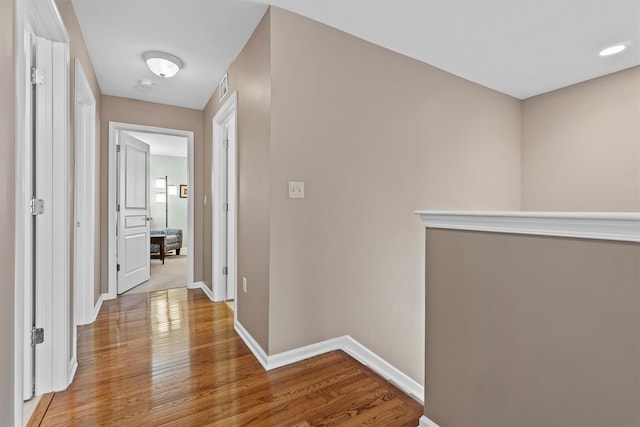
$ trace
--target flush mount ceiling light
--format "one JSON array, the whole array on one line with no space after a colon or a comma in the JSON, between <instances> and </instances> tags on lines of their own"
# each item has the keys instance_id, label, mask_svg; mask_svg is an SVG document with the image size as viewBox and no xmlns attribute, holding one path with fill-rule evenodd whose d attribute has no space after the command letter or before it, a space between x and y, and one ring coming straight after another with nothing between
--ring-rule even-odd
<instances>
[{"instance_id":1,"label":"flush mount ceiling light","mask_svg":"<svg viewBox=\"0 0 640 427\"><path fill-rule=\"evenodd\" d=\"M599 53L600 56L608 56L613 55L619 53L623 51L627 48L626 44L621 43L619 44L613 45L601 50Z\"/></svg>"},{"instance_id":2,"label":"flush mount ceiling light","mask_svg":"<svg viewBox=\"0 0 640 427\"><path fill-rule=\"evenodd\" d=\"M143 54L143 58L151 71L160 77L167 78L173 77L183 66L183 62L176 57L167 53L156 51L150 51Z\"/></svg>"}]
</instances>

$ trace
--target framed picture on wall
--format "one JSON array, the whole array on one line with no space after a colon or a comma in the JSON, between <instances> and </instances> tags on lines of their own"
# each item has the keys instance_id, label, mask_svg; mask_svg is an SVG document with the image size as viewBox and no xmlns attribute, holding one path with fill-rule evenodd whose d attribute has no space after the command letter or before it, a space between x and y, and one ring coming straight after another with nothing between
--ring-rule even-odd
<instances>
[{"instance_id":1,"label":"framed picture on wall","mask_svg":"<svg viewBox=\"0 0 640 427\"><path fill-rule=\"evenodd\" d=\"M180 198L187 198L188 196L188 186L186 185L180 185L180 194L179 192Z\"/></svg>"}]
</instances>

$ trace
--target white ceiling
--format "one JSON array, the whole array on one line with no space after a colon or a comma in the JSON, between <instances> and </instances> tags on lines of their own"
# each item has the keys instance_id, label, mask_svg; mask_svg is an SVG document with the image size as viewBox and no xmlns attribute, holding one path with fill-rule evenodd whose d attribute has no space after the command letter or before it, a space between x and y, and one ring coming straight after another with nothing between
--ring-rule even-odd
<instances>
[{"instance_id":1,"label":"white ceiling","mask_svg":"<svg viewBox=\"0 0 640 427\"><path fill-rule=\"evenodd\" d=\"M187 138L185 137L152 133L132 131L126 131L126 133L150 145L150 154L155 155L181 157L188 157Z\"/></svg>"},{"instance_id":2,"label":"white ceiling","mask_svg":"<svg viewBox=\"0 0 640 427\"><path fill-rule=\"evenodd\" d=\"M438 67L469 80L521 99L628 68L640 64L640 0L302 0L258 0L254 3L237 0L190 0L186 2L171 0L73 0L80 23L103 93L155 102L202 109L225 71L241 50L270 3L337 28L384 47ZM162 50L177 56L185 62L185 68L173 79L162 79L150 73L141 58L143 51ZM597 56L600 49L619 42L629 42L631 47L621 54L605 58ZM149 95L133 88L140 78L151 79L158 84Z\"/></svg>"},{"instance_id":3,"label":"white ceiling","mask_svg":"<svg viewBox=\"0 0 640 427\"><path fill-rule=\"evenodd\" d=\"M509 95L522 99L634 66L640 64L640 0L321 0L258 0L304 15L384 47L438 67L459 76ZM603 48L621 41L630 41L634 44L622 54L606 58L599 57L598 52Z\"/></svg>"},{"instance_id":4,"label":"white ceiling","mask_svg":"<svg viewBox=\"0 0 640 427\"><path fill-rule=\"evenodd\" d=\"M72 0L101 90L104 94L198 109L203 109L226 70L241 50L267 9L266 5L240 0ZM142 59L143 52L152 50L166 52L183 60L184 67L174 78L166 79L153 75ZM153 81L156 85L150 93L143 93L134 87L141 78Z\"/></svg>"}]
</instances>

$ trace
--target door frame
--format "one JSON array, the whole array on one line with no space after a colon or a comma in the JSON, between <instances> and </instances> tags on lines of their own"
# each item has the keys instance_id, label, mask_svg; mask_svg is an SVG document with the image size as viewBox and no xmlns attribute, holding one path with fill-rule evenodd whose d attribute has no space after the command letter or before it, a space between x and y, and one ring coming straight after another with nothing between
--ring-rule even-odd
<instances>
[{"instance_id":1,"label":"door frame","mask_svg":"<svg viewBox=\"0 0 640 427\"><path fill-rule=\"evenodd\" d=\"M71 333L73 326L70 296L70 223L71 219L69 191L71 183L69 133L70 124L69 99L70 66L69 61L69 37L54 0L40 0L27 2L15 1L15 21L16 83L15 87L16 119L15 123L16 147L16 203L14 216L16 220L14 305L15 309L14 354L14 425L23 425L23 387L25 347L25 336L29 324L24 320L25 307L33 296L24 283L32 284L31 265L26 253L31 250L30 224L31 217L28 204L31 194L32 157L31 134L27 127L32 122L31 113L26 110L31 104L27 97L31 64L30 57L30 45L26 38L28 33L54 41L63 43L56 60L62 62L64 73L53 77L56 97L62 101L57 106L53 120L56 136L50 165L45 165L53 178L53 198L45 207L60 223L59 230L43 230L60 250L52 252L50 263L57 267L53 269L52 286L49 299L41 292L36 295L36 314L40 317L39 326L45 328L45 339L51 344L40 350L39 369L36 373L36 395L66 388L73 378L77 365L75 357L76 344Z\"/></svg>"},{"instance_id":2,"label":"door frame","mask_svg":"<svg viewBox=\"0 0 640 427\"><path fill-rule=\"evenodd\" d=\"M92 323L95 319L100 302L95 302L95 211L96 158L95 153L96 125L96 101L79 59L75 57L75 130L75 181L74 194L75 198L74 245L74 300L76 325L83 325Z\"/></svg>"},{"instance_id":3,"label":"door frame","mask_svg":"<svg viewBox=\"0 0 640 427\"><path fill-rule=\"evenodd\" d=\"M223 168L222 164L224 155L228 156L227 169L227 194L228 201L227 224L227 287L229 282L235 291L235 300L236 307L233 313L237 313L237 233L238 167L237 159L238 143L238 117L237 113L238 99L238 94L235 90L212 119L213 130L212 135L212 170L211 183L213 203L212 212L212 261L213 301L227 301L227 288L224 283L222 268L223 256L219 254L223 250L221 241L218 237L224 222L217 213L222 212L223 206L223 201L221 197L221 182L220 175ZM230 121L234 122L233 138L229 138L227 154L222 142L225 127Z\"/></svg>"},{"instance_id":4,"label":"door frame","mask_svg":"<svg viewBox=\"0 0 640 427\"><path fill-rule=\"evenodd\" d=\"M187 289L200 288L194 284L194 224L194 193L193 189L194 179L194 132L174 129L111 121L109 121L108 195L108 292L103 295L105 300L115 299L117 294L116 247L117 243L116 234L116 181L117 177L116 170L116 151L118 143L118 131L131 131L162 134L183 137L187 138L188 186L190 192L187 203L187 234L186 238L187 244Z\"/></svg>"}]
</instances>

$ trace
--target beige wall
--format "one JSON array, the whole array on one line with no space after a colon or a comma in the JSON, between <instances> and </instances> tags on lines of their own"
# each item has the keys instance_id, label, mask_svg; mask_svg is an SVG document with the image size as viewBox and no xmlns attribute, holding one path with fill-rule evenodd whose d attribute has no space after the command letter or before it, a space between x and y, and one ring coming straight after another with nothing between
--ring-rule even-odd
<instances>
[{"instance_id":1,"label":"beige wall","mask_svg":"<svg viewBox=\"0 0 640 427\"><path fill-rule=\"evenodd\" d=\"M522 163L522 197L524 210L588 211L640 211L640 66L528 99L523 102Z\"/></svg>"},{"instance_id":2,"label":"beige wall","mask_svg":"<svg viewBox=\"0 0 640 427\"><path fill-rule=\"evenodd\" d=\"M130 99L104 95L102 99L100 169L100 208L102 222L101 235L101 248L102 258L101 273L102 293L108 292L108 231L106 225L106 219L108 215L108 171L109 125L110 121L190 131L194 132L194 182L190 191L190 197L194 197L194 248L187 248L194 257L194 281L202 281L202 257L203 235L202 230L203 184L203 159L202 111L198 110L153 103Z\"/></svg>"},{"instance_id":3,"label":"beige wall","mask_svg":"<svg viewBox=\"0 0 640 427\"><path fill-rule=\"evenodd\" d=\"M239 320L266 352L269 348L268 336L269 314L269 253L270 231L269 227L270 209L270 108L271 104L270 75L270 16L267 12L240 54L228 70L229 94L238 91L238 205L238 281L242 284L242 277L247 277L249 293L245 294L240 290L237 296ZM212 119L222 105L216 90L204 111L204 153L205 171L204 182L205 190L211 199ZM207 286L211 287L211 233L212 216L210 203L205 209L203 230L207 240L203 248L203 274Z\"/></svg>"},{"instance_id":4,"label":"beige wall","mask_svg":"<svg viewBox=\"0 0 640 427\"><path fill-rule=\"evenodd\" d=\"M428 230L426 260L426 388L425 415L442 426L511 427L558 426L627 427L640 425L640 299L640 244L604 241L441 230Z\"/></svg>"},{"instance_id":5,"label":"beige wall","mask_svg":"<svg viewBox=\"0 0 640 427\"><path fill-rule=\"evenodd\" d=\"M277 353L347 333L416 381L423 383L424 304L424 250L423 229L413 212L418 209L520 209L520 156L521 102L318 23L276 8L271 8L272 60L271 203L269 353ZM305 182L305 199L287 199L288 180Z\"/></svg>"},{"instance_id":6,"label":"beige wall","mask_svg":"<svg viewBox=\"0 0 640 427\"><path fill-rule=\"evenodd\" d=\"M12 425L14 421L14 331L15 326L14 283L15 260L14 251L15 237L14 233L15 225L14 211L15 201L15 116L15 79L14 16L15 4L13 0L0 0L0 71L0 130L0 205L2 209L0 216L0 228L5 231L4 243L0 247L0 290L2 294L0 301L0 362L0 425Z\"/></svg>"}]
</instances>

